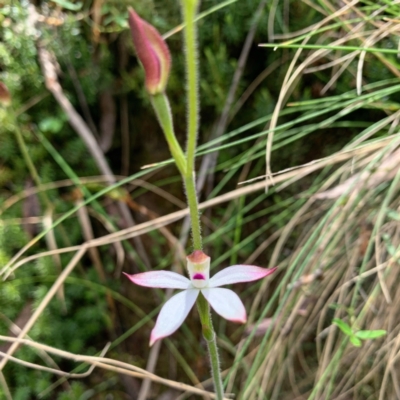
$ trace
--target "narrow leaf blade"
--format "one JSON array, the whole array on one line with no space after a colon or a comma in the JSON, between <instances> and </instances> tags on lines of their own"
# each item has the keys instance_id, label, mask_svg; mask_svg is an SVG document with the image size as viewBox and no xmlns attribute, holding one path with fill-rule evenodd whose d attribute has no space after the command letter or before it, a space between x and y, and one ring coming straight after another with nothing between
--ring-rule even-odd
<instances>
[{"instance_id":1,"label":"narrow leaf blade","mask_svg":"<svg viewBox=\"0 0 400 400\"><path fill-rule=\"evenodd\" d=\"M361 345L362 343L360 339L355 336L351 336L350 339L351 343L356 347L361 347Z\"/></svg>"},{"instance_id":2,"label":"narrow leaf blade","mask_svg":"<svg viewBox=\"0 0 400 400\"><path fill-rule=\"evenodd\" d=\"M351 327L345 322L340 319L336 318L331 322L339 327L339 328L344 334L348 336L352 336L353 334Z\"/></svg>"},{"instance_id":3,"label":"narrow leaf blade","mask_svg":"<svg viewBox=\"0 0 400 400\"><path fill-rule=\"evenodd\" d=\"M356 331L355 336L358 338L363 340L374 339L384 336L387 333L386 330L362 330L357 332Z\"/></svg>"}]
</instances>

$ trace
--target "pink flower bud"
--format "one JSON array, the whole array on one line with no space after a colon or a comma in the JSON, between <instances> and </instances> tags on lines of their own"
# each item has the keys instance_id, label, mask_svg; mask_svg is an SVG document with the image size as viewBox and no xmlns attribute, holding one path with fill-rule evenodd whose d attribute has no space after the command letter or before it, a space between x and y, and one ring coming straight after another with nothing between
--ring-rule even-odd
<instances>
[{"instance_id":1,"label":"pink flower bud","mask_svg":"<svg viewBox=\"0 0 400 400\"><path fill-rule=\"evenodd\" d=\"M165 89L170 71L171 61L169 50L165 42L157 30L152 26L138 16L132 8L129 8L129 22L134 43L138 57L144 68L146 76L146 85L147 91L151 94L162 93Z\"/></svg>"}]
</instances>

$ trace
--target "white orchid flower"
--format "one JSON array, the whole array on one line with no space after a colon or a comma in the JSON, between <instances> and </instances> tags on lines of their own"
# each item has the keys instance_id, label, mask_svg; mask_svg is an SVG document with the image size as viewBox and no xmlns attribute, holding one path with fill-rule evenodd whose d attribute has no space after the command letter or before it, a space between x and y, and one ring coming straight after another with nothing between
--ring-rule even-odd
<instances>
[{"instance_id":1,"label":"white orchid flower","mask_svg":"<svg viewBox=\"0 0 400 400\"><path fill-rule=\"evenodd\" d=\"M195 302L200 291L214 310L225 319L240 323L245 323L247 318L245 308L238 295L231 290L219 287L229 284L259 280L273 273L277 268L268 269L249 265L234 265L226 268L209 278L210 268L210 257L201 251L197 250L187 257L187 266L190 279L172 271L152 271L131 275L124 273L132 282L138 285L147 287L180 289L184 290L170 298L163 306L158 316L156 324L151 333L150 342L150 347L158 340L168 336L175 332L182 324Z\"/></svg>"}]
</instances>

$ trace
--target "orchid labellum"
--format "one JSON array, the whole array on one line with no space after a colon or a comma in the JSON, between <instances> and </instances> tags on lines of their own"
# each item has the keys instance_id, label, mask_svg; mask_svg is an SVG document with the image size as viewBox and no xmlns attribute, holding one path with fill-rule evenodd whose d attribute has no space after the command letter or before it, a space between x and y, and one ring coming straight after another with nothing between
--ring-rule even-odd
<instances>
[{"instance_id":1,"label":"orchid labellum","mask_svg":"<svg viewBox=\"0 0 400 400\"><path fill-rule=\"evenodd\" d=\"M172 334L181 326L195 302L201 292L215 312L228 320L245 324L247 318L245 308L238 295L231 290L219 287L235 283L253 281L261 279L273 273L277 268L270 269L247 265L233 265L222 270L210 278L210 258L200 250L197 250L187 257L187 266L190 279L172 271L152 271L132 275L124 274L135 284L148 287L161 288L183 289L183 291L175 295L166 302L161 310L151 334L150 347L156 341Z\"/></svg>"}]
</instances>

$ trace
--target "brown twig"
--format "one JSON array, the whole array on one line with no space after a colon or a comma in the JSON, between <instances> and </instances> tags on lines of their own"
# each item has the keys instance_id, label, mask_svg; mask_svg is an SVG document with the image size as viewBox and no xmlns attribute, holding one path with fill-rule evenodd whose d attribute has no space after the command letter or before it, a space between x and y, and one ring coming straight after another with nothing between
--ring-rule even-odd
<instances>
[{"instance_id":1,"label":"brown twig","mask_svg":"<svg viewBox=\"0 0 400 400\"><path fill-rule=\"evenodd\" d=\"M69 100L65 95L58 79L54 57L44 46L38 39L36 42L39 62L41 66L46 86L68 117L68 121L84 142L88 150L93 157L100 171L107 179L109 184L115 184L116 180L99 145L95 139L94 136L85 122L75 109ZM124 203L118 202L118 207L123 221L129 226L136 225L130 213L128 208ZM135 238L134 243L137 251L145 265L150 269L150 262L142 242L139 238ZM31 20L38 25L38 14L34 6L30 4L29 9L29 13Z\"/></svg>"}]
</instances>

